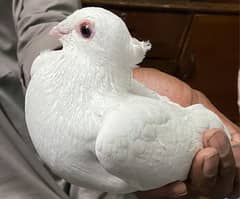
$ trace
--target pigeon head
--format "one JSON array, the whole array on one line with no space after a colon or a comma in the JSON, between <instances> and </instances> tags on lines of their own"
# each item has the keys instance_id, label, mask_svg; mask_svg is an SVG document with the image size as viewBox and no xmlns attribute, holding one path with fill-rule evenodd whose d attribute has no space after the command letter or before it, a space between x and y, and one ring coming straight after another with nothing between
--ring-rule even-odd
<instances>
[{"instance_id":1,"label":"pigeon head","mask_svg":"<svg viewBox=\"0 0 240 199\"><path fill-rule=\"evenodd\" d=\"M139 41L131 36L125 24L122 19L111 12L106 10L102 8L94 7L87 7L76 11L61 22L51 29L50 34L51 35L59 39L63 45L63 49L69 49L69 51L76 50L80 51L87 54L95 57L100 56L101 58L105 57L107 59L115 60L121 63L131 66L140 63L145 56L145 53L151 48L151 44L148 42Z\"/></svg>"}]
</instances>

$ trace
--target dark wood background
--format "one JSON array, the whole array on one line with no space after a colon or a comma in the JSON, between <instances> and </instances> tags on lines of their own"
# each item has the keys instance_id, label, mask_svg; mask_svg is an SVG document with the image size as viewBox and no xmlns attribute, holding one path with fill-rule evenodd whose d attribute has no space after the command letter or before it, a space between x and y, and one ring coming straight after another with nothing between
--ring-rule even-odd
<instances>
[{"instance_id":1,"label":"dark wood background","mask_svg":"<svg viewBox=\"0 0 240 199\"><path fill-rule=\"evenodd\" d=\"M152 49L145 60L141 65L150 67L154 67L173 75L183 80L193 87L203 92L213 103L218 109L234 122L239 124L239 117L237 105L237 77L239 65L239 24L240 0L179 0L177 1L163 0L83 0L83 6L100 6L111 10L124 19L131 33L140 40L150 40L153 45Z\"/></svg>"}]
</instances>

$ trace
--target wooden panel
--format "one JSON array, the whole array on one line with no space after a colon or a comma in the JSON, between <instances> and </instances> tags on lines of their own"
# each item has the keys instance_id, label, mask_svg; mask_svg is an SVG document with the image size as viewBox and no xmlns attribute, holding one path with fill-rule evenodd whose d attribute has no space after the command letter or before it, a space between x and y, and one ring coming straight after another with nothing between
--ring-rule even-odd
<instances>
[{"instance_id":1,"label":"wooden panel","mask_svg":"<svg viewBox=\"0 0 240 199\"><path fill-rule=\"evenodd\" d=\"M147 55L147 59L143 62L142 66L153 66L163 71L173 74L177 74L193 87L204 92L217 107L221 111L234 122L238 122L237 95L237 73L239 65L239 33L238 29L239 23L239 10L240 12L239 0L188 0L184 1L156 0L122 0L118 1L112 0L83 0L83 5L88 6L88 5L101 6L114 10L118 14L125 19L132 34L139 39L146 40L151 40L153 47L152 51Z\"/></svg>"},{"instance_id":2,"label":"wooden panel","mask_svg":"<svg viewBox=\"0 0 240 199\"><path fill-rule=\"evenodd\" d=\"M152 50L147 54L148 58L169 59L175 59L178 55L183 42L183 38L190 23L191 16L189 14L167 13L154 12L144 11L131 11L133 10L124 11L113 9L111 10L122 17L125 21L129 29L133 36L141 40L150 40L152 44Z\"/></svg>"},{"instance_id":3,"label":"wooden panel","mask_svg":"<svg viewBox=\"0 0 240 199\"><path fill-rule=\"evenodd\" d=\"M207 0L199 1L201 0L196 1L184 0L130 0L117 0L119 1L113 0L82 0L83 5L86 6L100 6L117 7L130 8L128 7L137 8L146 8L156 10L173 11L181 11L202 12L229 13L234 14L238 14L240 10L239 1L240 0ZM218 3L215 2L220 2Z\"/></svg>"},{"instance_id":4,"label":"wooden panel","mask_svg":"<svg viewBox=\"0 0 240 199\"><path fill-rule=\"evenodd\" d=\"M227 3L225 4L233 3L237 3L235 4L240 3L240 1L238 0L192 0L192 2L207 3Z\"/></svg>"},{"instance_id":5,"label":"wooden panel","mask_svg":"<svg viewBox=\"0 0 240 199\"><path fill-rule=\"evenodd\" d=\"M224 114L235 122L238 120L237 97L237 73L239 66L239 41L238 20L238 16L205 15L196 15L194 18L191 30L189 34L189 37L180 60L180 76L186 80L191 86L200 90L207 95L210 99Z\"/></svg>"}]
</instances>

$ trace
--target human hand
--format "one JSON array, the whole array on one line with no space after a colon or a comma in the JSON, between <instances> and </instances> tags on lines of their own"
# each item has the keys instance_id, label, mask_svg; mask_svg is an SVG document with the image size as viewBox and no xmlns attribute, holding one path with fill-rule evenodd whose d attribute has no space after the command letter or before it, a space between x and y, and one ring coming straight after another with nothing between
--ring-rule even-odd
<instances>
[{"instance_id":1,"label":"human hand","mask_svg":"<svg viewBox=\"0 0 240 199\"><path fill-rule=\"evenodd\" d=\"M188 85L173 77L154 69L139 68L134 71L134 78L153 90L154 90L160 94L168 97L173 101L184 106L188 106L197 103L201 103L214 112L221 118L230 131L235 132L233 139L235 136L233 150L232 150L228 139L223 131L215 129L210 130L204 133L203 142L204 148L197 153L193 162L189 178L186 182L172 183L161 188L145 192L138 192L137 195L140 199L146 198L150 199L161 198L167 199L168 198L192 198L201 195L210 196L213 198L221 199L225 196L230 195L234 198L234 194L239 194L239 170L240 154L240 146L236 143L240 143L239 134L240 132L238 127L232 123L216 109L206 97L199 92L190 88Z\"/></svg>"},{"instance_id":2,"label":"human hand","mask_svg":"<svg viewBox=\"0 0 240 199\"><path fill-rule=\"evenodd\" d=\"M192 166L189 177L187 181L190 198L193 198L200 195L209 197L212 199L222 199L225 197L234 198L236 199L239 194L239 168L235 161L234 156L240 153L240 146L236 144L232 151L230 142L227 137L224 131L217 129L210 129L204 133L203 142L204 148L198 152L193 161ZM239 157L236 157L236 160L239 161Z\"/></svg>"},{"instance_id":3,"label":"human hand","mask_svg":"<svg viewBox=\"0 0 240 199\"><path fill-rule=\"evenodd\" d=\"M175 199L190 198L196 198L201 195L202 196L206 196L212 199L221 199L227 196L230 198L236 199L239 194L239 166L236 165L232 154L238 154L238 161L240 154L240 145L235 145L232 153L230 142L226 136L224 131L217 129L210 129L204 133L203 140L204 148L198 152L193 161L192 167L189 178L186 182L182 182L172 183L161 188L149 191L143 192L138 192L137 195L139 199L146 199L144 198L153 199L170 199L177 198Z\"/></svg>"}]
</instances>

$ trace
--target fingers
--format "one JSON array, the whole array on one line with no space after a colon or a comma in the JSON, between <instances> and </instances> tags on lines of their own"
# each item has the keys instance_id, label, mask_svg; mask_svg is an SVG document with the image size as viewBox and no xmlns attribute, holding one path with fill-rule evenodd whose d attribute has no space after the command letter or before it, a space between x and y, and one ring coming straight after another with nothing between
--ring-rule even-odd
<instances>
[{"instance_id":1,"label":"fingers","mask_svg":"<svg viewBox=\"0 0 240 199\"><path fill-rule=\"evenodd\" d=\"M233 191L231 197L232 199L236 199L240 194L240 136L239 127L235 126L236 125L232 126L233 125L229 126L233 129L231 133L231 138L232 144L231 142L233 154L235 160L236 168L236 173L234 181Z\"/></svg>"},{"instance_id":2,"label":"fingers","mask_svg":"<svg viewBox=\"0 0 240 199\"><path fill-rule=\"evenodd\" d=\"M184 198L187 194L187 189L185 183L181 182L177 182L173 183L166 185L165 186L158 189L153 189L155 190L137 192L136 194L138 198L139 199L147 199L145 198L152 199L180 199Z\"/></svg>"},{"instance_id":3,"label":"fingers","mask_svg":"<svg viewBox=\"0 0 240 199\"><path fill-rule=\"evenodd\" d=\"M240 195L240 146L239 142L237 143L238 142L234 142L232 143L232 147L233 155L235 160L236 166L236 173L234 181L233 194L232 192L231 198L238 198L236 197Z\"/></svg>"},{"instance_id":4,"label":"fingers","mask_svg":"<svg viewBox=\"0 0 240 199\"><path fill-rule=\"evenodd\" d=\"M227 196L228 195L232 192L233 185L236 172L235 162L230 142L227 137L223 130L216 129L211 129L205 133L203 138L203 142L205 147L212 147L216 149L219 155L220 160L219 165L220 163L219 172L219 179L223 184L223 189L220 191L223 193Z\"/></svg>"},{"instance_id":5,"label":"fingers","mask_svg":"<svg viewBox=\"0 0 240 199\"><path fill-rule=\"evenodd\" d=\"M234 132L236 133L231 134L232 144L231 142L233 154L235 160L236 168L236 172L234 184L234 187L233 191L232 198L238 198L236 197L240 195L240 133L238 132Z\"/></svg>"},{"instance_id":6,"label":"fingers","mask_svg":"<svg viewBox=\"0 0 240 199\"><path fill-rule=\"evenodd\" d=\"M218 170L219 160L218 153L216 149L212 148L204 148L197 153L193 161L190 175L191 183L191 188L193 192L197 192L202 194L205 195L209 195L216 183Z\"/></svg>"}]
</instances>

